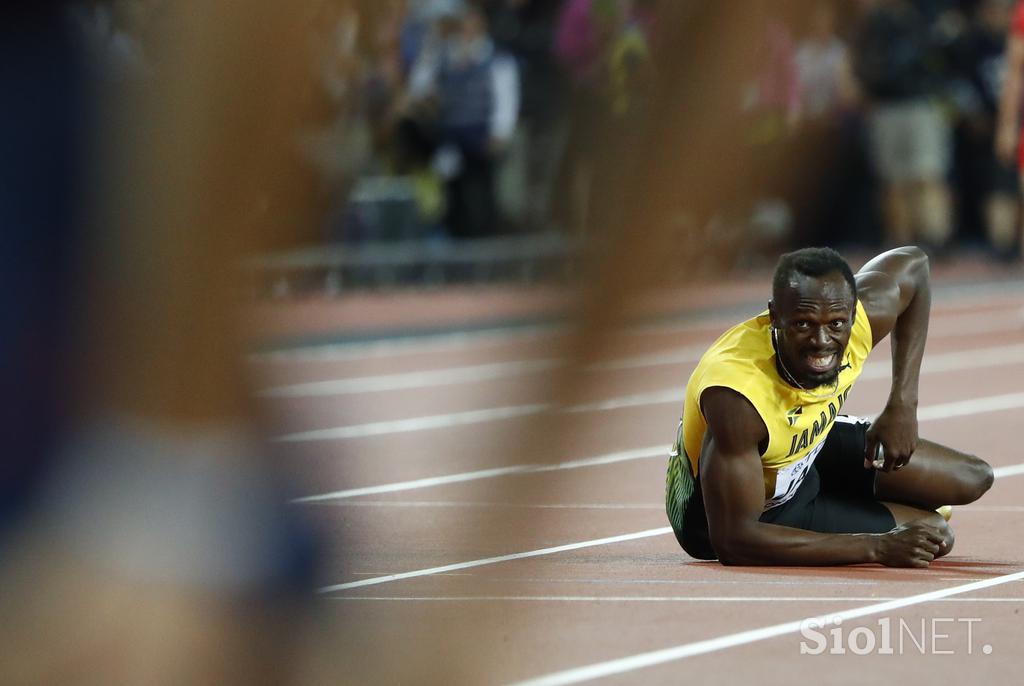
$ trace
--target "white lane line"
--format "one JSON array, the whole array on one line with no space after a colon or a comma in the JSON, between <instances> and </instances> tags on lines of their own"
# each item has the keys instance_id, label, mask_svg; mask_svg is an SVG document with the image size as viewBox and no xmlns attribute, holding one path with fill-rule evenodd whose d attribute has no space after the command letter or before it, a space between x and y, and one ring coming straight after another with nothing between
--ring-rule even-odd
<instances>
[{"instance_id":1,"label":"white lane line","mask_svg":"<svg viewBox=\"0 0 1024 686\"><path fill-rule=\"evenodd\" d=\"M447 500L419 501L389 500L357 500L339 499L332 502L332 506L360 508L409 508L413 509L448 508L479 509L497 508L520 509L583 510L650 510L655 511L664 509L664 503L524 503L489 501L469 501ZM1024 506L1015 505L1003 506L972 505L956 506L956 513L1024 512ZM665 453L660 451L650 457L662 457ZM1020 465L1018 473L1024 473L1024 465Z\"/></svg>"},{"instance_id":2,"label":"white lane line","mask_svg":"<svg viewBox=\"0 0 1024 686\"><path fill-rule=\"evenodd\" d=\"M343 490L294 499L295 503L309 503L344 499L360 496L418 489L516 474L524 474L590 467L626 461L667 456L668 448L650 447L613 453L548 465L525 464L446 475L380 485ZM1024 392L935 405L920 408L918 414L920 422L1011 409L1024 406ZM994 468L996 476L1009 476L1024 473L1024 464Z\"/></svg>"},{"instance_id":3,"label":"white lane line","mask_svg":"<svg viewBox=\"0 0 1024 686\"><path fill-rule=\"evenodd\" d=\"M312 430L282 435L272 440L280 442L306 442L360 438L454 427L539 414L546 411L573 413L604 411L633 407L641 407L650 405L681 402L681 392L679 388L671 388L651 392L613 398L607 400L562 407L541 403L507 406L395 420L388 420L355 425Z\"/></svg>"},{"instance_id":4,"label":"white lane line","mask_svg":"<svg viewBox=\"0 0 1024 686\"><path fill-rule=\"evenodd\" d=\"M701 580L689 579L612 579L570 578L506 577L488 576L485 581L507 583L505 582L520 583L525 582L618 585L717 585L747 585L796 586L802 588L813 586L878 586L881 582L861 580L836 580L816 578L801 578L794 580L782 580L778 579L766 580L760 577L752 577L745 579L705 579ZM951 580L962 581L964 577L959 577Z\"/></svg>"},{"instance_id":5,"label":"white lane line","mask_svg":"<svg viewBox=\"0 0 1024 686\"><path fill-rule=\"evenodd\" d=\"M682 403L681 388L675 387L660 390L618 397L602 401L579 404L562 408L561 411L568 413L574 413L606 411L630 407L635 407L668 403Z\"/></svg>"},{"instance_id":6,"label":"white lane line","mask_svg":"<svg viewBox=\"0 0 1024 686\"><path fill-rule=\"evenodd\" d=\"M1014 409L1024 406L1024 392L978 398L934 405L919 409L918 416L918 421L925 421L972 415Z\"/></svg>"},{"instance_id":7,"label":"white lane line","mask_svg":"<svg viewBox=\"0 0 1024 686\"><path fill-rule=\"evenodd\" d=\"M643 504L585 503L559 503L545 504L480 501L412 501L384 500L343 500L332 504L342 507L425 508L502 508L525 509L560 509L603 510L660 510L664 508L664 504L655 503ZM667 453L663 450L656 454L662 457Z\"/></svg>"},{"instance_id":8,"label":"white lane line","mask_svg":"<svg viewBox=\"0 0 1024 686\"><path fill-rule=\"evenodd\" d=\"M875 602L900 600L900 597L886 596L806 596L789 597L769 596L477 596L467 595L465 596L333 596L331 600L346 601L480 602L572 602L603 603L697 603L704 602L727 603L824 602ZM985 597L975 598L947 597L934 599L932 602L995 603L1024 603L1024 597Z\"/></svg>"},{"instance_id":9,"label":"white lane line","mask_svg":"<svg viewBox=\"0 0 1024 686\"><path fill-rule=\"evenodd\" d=\"M569 326L562 322L526 326L493 328L476 331L430 334L408 338L393 338L362 342L316 344L253 354L248 359L257 362L285 363L311 361L318 362L389 357L411 354L465 350L551 337L568 332ZM1024 320L1020 311L1020 300L1014 297L994 304L991 293L977 296L963 296L951 301L933 303L932 320L935 324L963 320L965 327L973 333L1018 330ZM700 331L719 332L742 319L744 315L716 316L682 323L674 322L638 325L626 328L622 333L630 335L685 333ZM972 303L987 306L996 304L981 315L963 306ZM748 316L756 316L758 307L754 306ZM999 313L1004 311L1013 316L999 318Z\"/></svg>"},{"instance_id":10,"label":"white lane line","mask_svg":"<svg viewBox=\"0 0 1024 686\"><path fill-rule=\"evenodd\" d=\"M424 416L398 420L390 420L338 427L298 432L277 437L273 440L280 442L305 442L359 438L453 427L537 414L551 408L549 404L527 404L522 405L491 408L439 415Z\"/></svg>"},{"instance_id":11,"label":"white lane line","mask_svg":"<svg viewBox=\"0 0 1024 686\"><path fill-rule=\"evenodd\" d=\"M1018 475L1024 473L1024 463L997 467L993 469L994 475L996 478L1012 476Z\"/></svg>"},{"instance_id":12,"label":"white lane line","mask_svg":"<svg viewBox=\"0 0 1024 686\"><path fill-rule=\"evenodd\" d=\"M258 393L261 397L281 398L328 397L364 393L419 389L520 377L563 367L566 361L563 357L542 359L511 361L392 374L386 374L283 385L269 388ZM586 371L610 371L679 364L697 361L707 349L707 344L673 350L630 356L587 366Z\"/></svg>"},{"instance_id":13,"label":"white lane line","mask_svg":"<svg viewBox=\"0 0 1024 686\"><path fill-rule=\"evenodd\" d=\"M562 360L541 359L448 368L437 370L379 375L294 384L276 387L260 392L260 396L283 398L338 396L351 394L423 388L500 379L519 376L551 370L562 365Z\"/></svg>"},{"instance_id":14,"label":"white lane line","mask_svg":"<svg viewBox=\"0 0 1024 686\"><path fill-rule=\"evenodd\" d=\"M344 395L437 387L521 377L555 369L564 365L566 360L562 358L508 361L477 365L299 383L273 387L259 392L259 396L275 398L332 397ZM696 345L624 357L586 366L588 372L625 370L685 364L698 361L710 343ZM1023 345L1009 345L972 351L961 351L934 355L925 363L934 365L933 371L940 371L974 363L981 367L1021 360ZM931 339L945 338L951 333L963 336L966 329L972 335L1024 328L1020 323L986 320L946 333L940 331L929 334ZM888 365L875 365L887 373Z\"/></svg>"},{"instance_id":15,"label":"white lane line","mask_svg":"<svg viewBox=\"0 0 1024 686\"><path fill-rule=\"evenodd\" d=\"M314 345L253 354L248 359L257 362L300 362L309 361L322 362L385 357L413 354L456 351L500 345L556 336L570 331L570 326L563 322L525 327L514 327L445 334L431 334L421 337L402 339L386 339L377 341ZM702 332L718 333L741 320L744 315L737 317L718 317L689 322L658 325L641 325L624 329L618 333L622 335L640 335ZM752 309L752 316L758 313Z\"/></svg>"},{"instance_id":16,"label":"white lane line","mask_svg":"<svg viewBox=\"0 0 1024 686\"><path fill-rule=\"evenodd\" d=\"M553 464L525 464L475 471L360 488L350 489L299 498L291 501L297 503L310 503L343 499L399 491L404 491L509 475L557 471L609 464L639 459L666 458L671 447L663 445L610 453Z\"/></svg>"},{"instance_id":17,"label":"white lane line","mask_svg":"<svg viewBox=\"0 0 1024 686\"><path fill-rule=\"evenodd\" d=\"M673 530L669 526L637 532L587 541L571 543L554 547L453 564L437 567L381 576L354 582L349 582L321 588L320 592L330 592L368 585L380 584L410 578L444 573L464 569L494 564L502 562L551 554L588 547L610 544L669 533ZM996 478L1015 475L1024 472L1024 463L1002 468L1002 471L994 470Z\"/></svg>"},{"instance_id":18,"label":"white lane line","mask_svg":"<svg viewBox=\"0 0 1024 686\"><path fill-rule=\"evenodd\" d=\"M918 411L918 420L922 422L939 419L949 419L953 417L964 417L992 412L999 412L1007 410L1015 410L1024 404L1024 393L1008 393L1004 395L992 395L985 397L931 405Z\"/></svg>"},{"instance_id":19,"label":"white lane line","mask_svg":"<svg viewBox=\"0 0 1024 686\"><path fill-rule=\"evenodd\" d=\"M1024 344L1012 344L1008 345L936 354L926 357L922 365L922 373L938 373L978 369L1007 364L1024 363ZM860 378L865 381L891 377L891 361L877 361L866 364Z\"/></svg>"},{"instance_id":20,"label":"white lane line","mask_svg":"<svg viewBox=\"0 0 1024 686\"><path fill-rule=\"evenodd\" d=\"M815 622L819 626L826 626L831 623L873 615L976 591L1024 579L1023 571L975 582L856 608L721 636L716 638L693 642L553 673L519 682L515 686L562 686L629 672L648 667L799 632L801 628Z\"/></svg>"},{"instance_id":21,"label":"white lane line","mask_svg":"<svg viewBox=\"0 0 1024 686\"><path fill-rule=\"evenodd\" d=\"M559 408L547 403L540 403L506 406L367 423L299 432L283 435L274 440L285 442L299 442L348 439L448 428L538 414L545 411L557 411L571 413L592 412L670 403L682 403L684 389L680 386ZM940 354L927 358L921 368L925 374L968 370L1024 362L1024 343L1008 346ZM887 362L875 362L866 364L860 380L888 379L891 374L891 364ZM961 401L966 406L975 401ZM1005 410L1018 406L1011 404Z\"/></svg>"},{"instance_id":22,"label":"white lane line","mask_svg":"<svg viewBox=\"0 0 1024 686\"><path fill-rule=\"evenodd\" d=\"M401 355L453 351L510 344L553 336L567 331L565 324L542 324L534 326L493 328L479 331L445 333L405 338L394 338L363 342L319 344L251 354L248 359L255 362L285 363L310 361L314 362L343 361L357 359L391 357Z\"/></svg>"},{"instance_id":23,"label":"white lane line","mask_svg":"<svg viewBox=\"0 0 1024 686\"><path fill-rule=\"evenodd\" d=\"M377 375L291 384L269 388L259 392L259 396L276 398L327 397L363 393L418 389L519 377L559 368L567 361L563 358L512 361L402 373ZM695 362L707 349L707 344L674 350L630 356L587 366L586 371L620 370Z\"/></svg>"},{"instance_id":24,"label":"white lane line","mask_svg":"<svg viewBox=\"0 0 1024 686\"><path fill-rule=\"evenodd\" d=\"M591 547L663 535L672 531L670 527L662 527L642 531L586 541L577 542L558 546L488 558L395 574L334 585L318 589L322 593L327 593L364 586L381 584L415 577L432 575L464 569L535 557Z\"/></svg>"}]
</instances>

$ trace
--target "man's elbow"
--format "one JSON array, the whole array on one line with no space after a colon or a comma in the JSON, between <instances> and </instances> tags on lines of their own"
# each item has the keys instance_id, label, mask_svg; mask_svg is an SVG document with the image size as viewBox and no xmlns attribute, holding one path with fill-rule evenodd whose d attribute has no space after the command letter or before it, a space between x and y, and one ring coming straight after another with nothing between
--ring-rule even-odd
<instances>
[{"instance_id":1,"label":"man's elbow","mask_svg":"<svg viewBox=\"0 0 1024 686\"><path fill-rule=\"evenodd\" d=\"M724 566L749 566L750 563L742 559L742 557L733 555L730 551L730 553L720 554L718 560Z\"/></svg>"},{"instance_id":2,"label":"man's elbow","mask_svg":"<svg viewBox=\"0 0 1024 686\"><path fill-rule=\"evenodd\" d=\"M729 548L719 552L718 559L721 564L725 566L751 566L759 564L759 562L741 549Z\"/></svg>"},{"instance_id":3,"label":"man's elbow","mask_svg":"<svg viewBox=\"0 0 1024 686\"><path fill-rule=\"evenodd\" d=\"M913 245L898 248L898 251L904 254L907 259L907 271L919 279L928 280L930 273L930 259L928 254L924 249L919 246Z\"/></svg>"},{"instance_id":4,"label":"man's elbow","mask_svg":"<svg viewBox=\"0 0 1024 686\"><path fill-rule=\"evenodd\" d=\"M747 566L757 564L756 560L751 554L752 547L749 542L742 534L729 532L729 534L712 535L712 544L717 554L720 563L727 566Z\"/></svg>"}]
</instances>

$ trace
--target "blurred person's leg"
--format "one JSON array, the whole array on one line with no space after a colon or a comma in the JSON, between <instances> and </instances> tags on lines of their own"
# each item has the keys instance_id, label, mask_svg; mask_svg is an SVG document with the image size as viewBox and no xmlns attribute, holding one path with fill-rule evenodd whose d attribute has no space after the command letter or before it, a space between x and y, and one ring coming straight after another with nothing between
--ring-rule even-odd
<instances>
[{"instance_id":1,"label":"blurred person's leg","mask_svg":"<svg viewBox=\"0 0 1024 686\"><path fill-rule=\"evenodd\" d=\"M570 95L568 113L568 131L562 163L559 170L560 181L559 185L563 196L560 211L564 223L574 235L585 236L593 231L591 206L596 168L596 151L602 144L599 111L600 99L591 93L586 85L577 84Z\"/></svg>"},{"instance_id":2,"label":"blurred person's leg","mask_svg":"<svg viewBox=\"0 0 1024 686\"><path fill-rule=\"evenodd\" d=\"M870 157L875 174L881 184L883 216L885 221L884 244L892 246L909 244L912 240L914 231L913 222L913 200L914 190L909 179L910 174L906 167L907 151L904 106L900 104L881 103L874 106L868 114L867 120L869 137Z\"/></svg>"},{"instance_id":3,"label":"blurred person's leg","mask_svg":"<svg viewBox=\"0 0 1024 686\"><path fill-rule=\"evenodd\" d=\"M915 210L917 231L915 237L915 241L933 249L941 250L949 245L953 232L953 213L951 192L945 179L930 179L920 183L915 194Z\"/></svg>"},{"instance_id":4,"label":"blurred person's leg","mask_svg":"<svg viewBox=\"0 0 1024 686\"><path fill-rule=\"evenodd\" d=\"M886 244L891 246L922 242L934 248L942 248L948 243L952 233L952 209L950 192L945 178L950 162L951 134L949 127L938 107L925 100L877 104L869 116L871 156L874 169L883 186L883 204L886 223Z\"/></svg>"},{"instance_id":5,"label":"blurred person's leg","mask_svg":"<svg viewBox=\"0 0 1024 686\"><path fill-rule=\"evenodd\" d=\"M502 218L498 215L495 184L495 174L499 159L486 152L467 155L466 172L465 198L468 222L469 235L480 238L496 236L504 231L501 225Z\"/></svg>"},{"instance_id":6,"label":"blurred person's leg","mask_svg":"<svg viewBox=\"0 0 1024 686\"><path fill-rule=\"evenodd\" d=\"M951 164L952 132L944 113L937 103L926 101L920 103L908 112L907 135L911 137L909 167L914 178L918 180L914 202L914 223L916 231L915 239L925 245L940 250L949 244L953 231L953 210L951 193L947 179Z\"/></svg>"},{"instance_id":7,"label":"blurred person's leg","mask_svg":"<svg viewBox=\"0 0 1024 686\"><path fill-rule=\"evenodd\" d=\"M511 225L516 233L523 232L527 226L527 214L533 201L529 193L528 161L534 144L529 124L522 120L514 132L502 157L498 163L495 175L495 195L499 214Z\"/></svg>"},{"instance_id":8,"label":"blurred person's leg","mask_svg":"<svg viewBox=\"0 0 1024 686\"><path fill-rule=\"evenodd\" d=\"M891 182L884 184L884 216L886 221L885 244L891 246L906 245L912 243L913 239L912 207L913 203L913 189L908 183Z\"/></svg>"},{"instance_id":9,"label":"blurred person's leg","mask_svg":"<svg viewBox=\"0 0 1024 686\"><path fill-rule=\"evenodd\" d=\"M1017 232L1019 209L1019 200L1015 195L1002 192L994 192L987 197L984 202L984 213L988 241L998 255L1008 257L1014 255L1017 251L1018 237Z\"/></svg>"},{"instance_id":10,"label":"blurred person's leg","mask_svg":"<svg viewBox=\"0 0 1024 686\"><path fill-rule=\"evenodd\" d=\"M1017 170L1020 177L1019 186L1019 191L1020 195L1017 196L1018 221L1015 234L1016 246L1015 251L1015 256L1019 259L1024 259L1024 206L1021 205L1021 198L1024 197L1024 165Z\"/></svg>"},{"instance_id":11,"label":"blurred person's leg","mask_svg":"<svg viewBox=\"0 0 1024 686\"><path fill-rule=\"evenodd\" d=\"M486 148L486 133L482 128L454 132L452 137L456 142L460 154L461 164L459 172L448 181L448 229L454 238L477 238L496 235L499 231L496 207L495 170L496 160Z\"/></svg>"},{"instance_id":12,"label":"blurred person's leg","mask_svg":"<svg viewBox=\"0 0 1024 686\"><path fill-rule=\"evenodd\" d=\"M526 197L525 218L528 228L532 231L544 231L551 227L551 199L563 158L568 136L568 121L559 113L541 120L536 120L530 123L526 165Z\"/></svg>"},{"instance_id":13,"label":"blurred person's leg","mask_svg":"<svg viewBox=\"0 0 1024 686\"><path fill-rule=\"evenodd\" d=\"M990 140L986 148L988 177L986 187L986 194L983 201L983 218L986 238L997 257L1008 260L1020 258L1020 248L1018 232L1020 221L1020 179L1016 169L999 161L992 152L993 147Z\"/></svg>"}]
</instances>

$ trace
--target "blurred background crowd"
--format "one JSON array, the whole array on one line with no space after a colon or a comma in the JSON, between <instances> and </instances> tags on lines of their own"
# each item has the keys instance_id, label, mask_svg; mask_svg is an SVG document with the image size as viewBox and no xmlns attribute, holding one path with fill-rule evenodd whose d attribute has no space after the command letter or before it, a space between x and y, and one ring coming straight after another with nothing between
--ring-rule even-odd
<instances>
[{"instance_id":1,"label":"blurred background crowd","mask_svg":"<svg viewBox=\"0 0 1024 686\"><path fill-rule=\"evenodd\" d=\"M386 0L370 4L320 0L308 17L309 102L318 118L297 143L302 163L317 172L316 206L323 244L352 246L407 240L441 244L481 238L556 235L578 243L612 217L624 159L649 124L644 108L658 89L672 88L659 61L692 0ZM1006 135L999 155L996 139L1013 0L756 0L748 11L762 26L757 58L731 88L741 118L732 134L746 146L752 161L715 217L700 217L697 233L718 244L741 266L763 252L808 244L873 247L916 242L939 254L955 248L981 248L1000 260L1020 258L1015 130ZM82 3L75 12L115 78L144 83L160 69L147 50L147 34L161 15L162 0L121 0ZM778 173L799 157L801 174ZM695 229L683 206L681 222Z\"/></svg>"}]
</instances>

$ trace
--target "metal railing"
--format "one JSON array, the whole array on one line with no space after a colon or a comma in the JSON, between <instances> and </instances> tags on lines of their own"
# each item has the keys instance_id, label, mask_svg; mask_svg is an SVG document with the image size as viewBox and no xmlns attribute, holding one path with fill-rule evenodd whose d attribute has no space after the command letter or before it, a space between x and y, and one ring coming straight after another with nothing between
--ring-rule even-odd
<instances>
[{"instance_id":1,"label":"metal railing","mask_svg":"<svg viewBox=\"0 0 1024 686\"><path fill-rule=\"evenodd\" d=\"M318 283L329 294L337 294L348 290L438 286L450 283L472 283L505 282L532 283L544 279L563 280L569 278L575 268L577 249L576 242L557 232L519 236L510 236L454 241L431 239L413 239L343 245L316 246L250 258L245 264L256 286L256 292L284 296L299 288L317 288Z\"/></svg>"}]
</instances>

